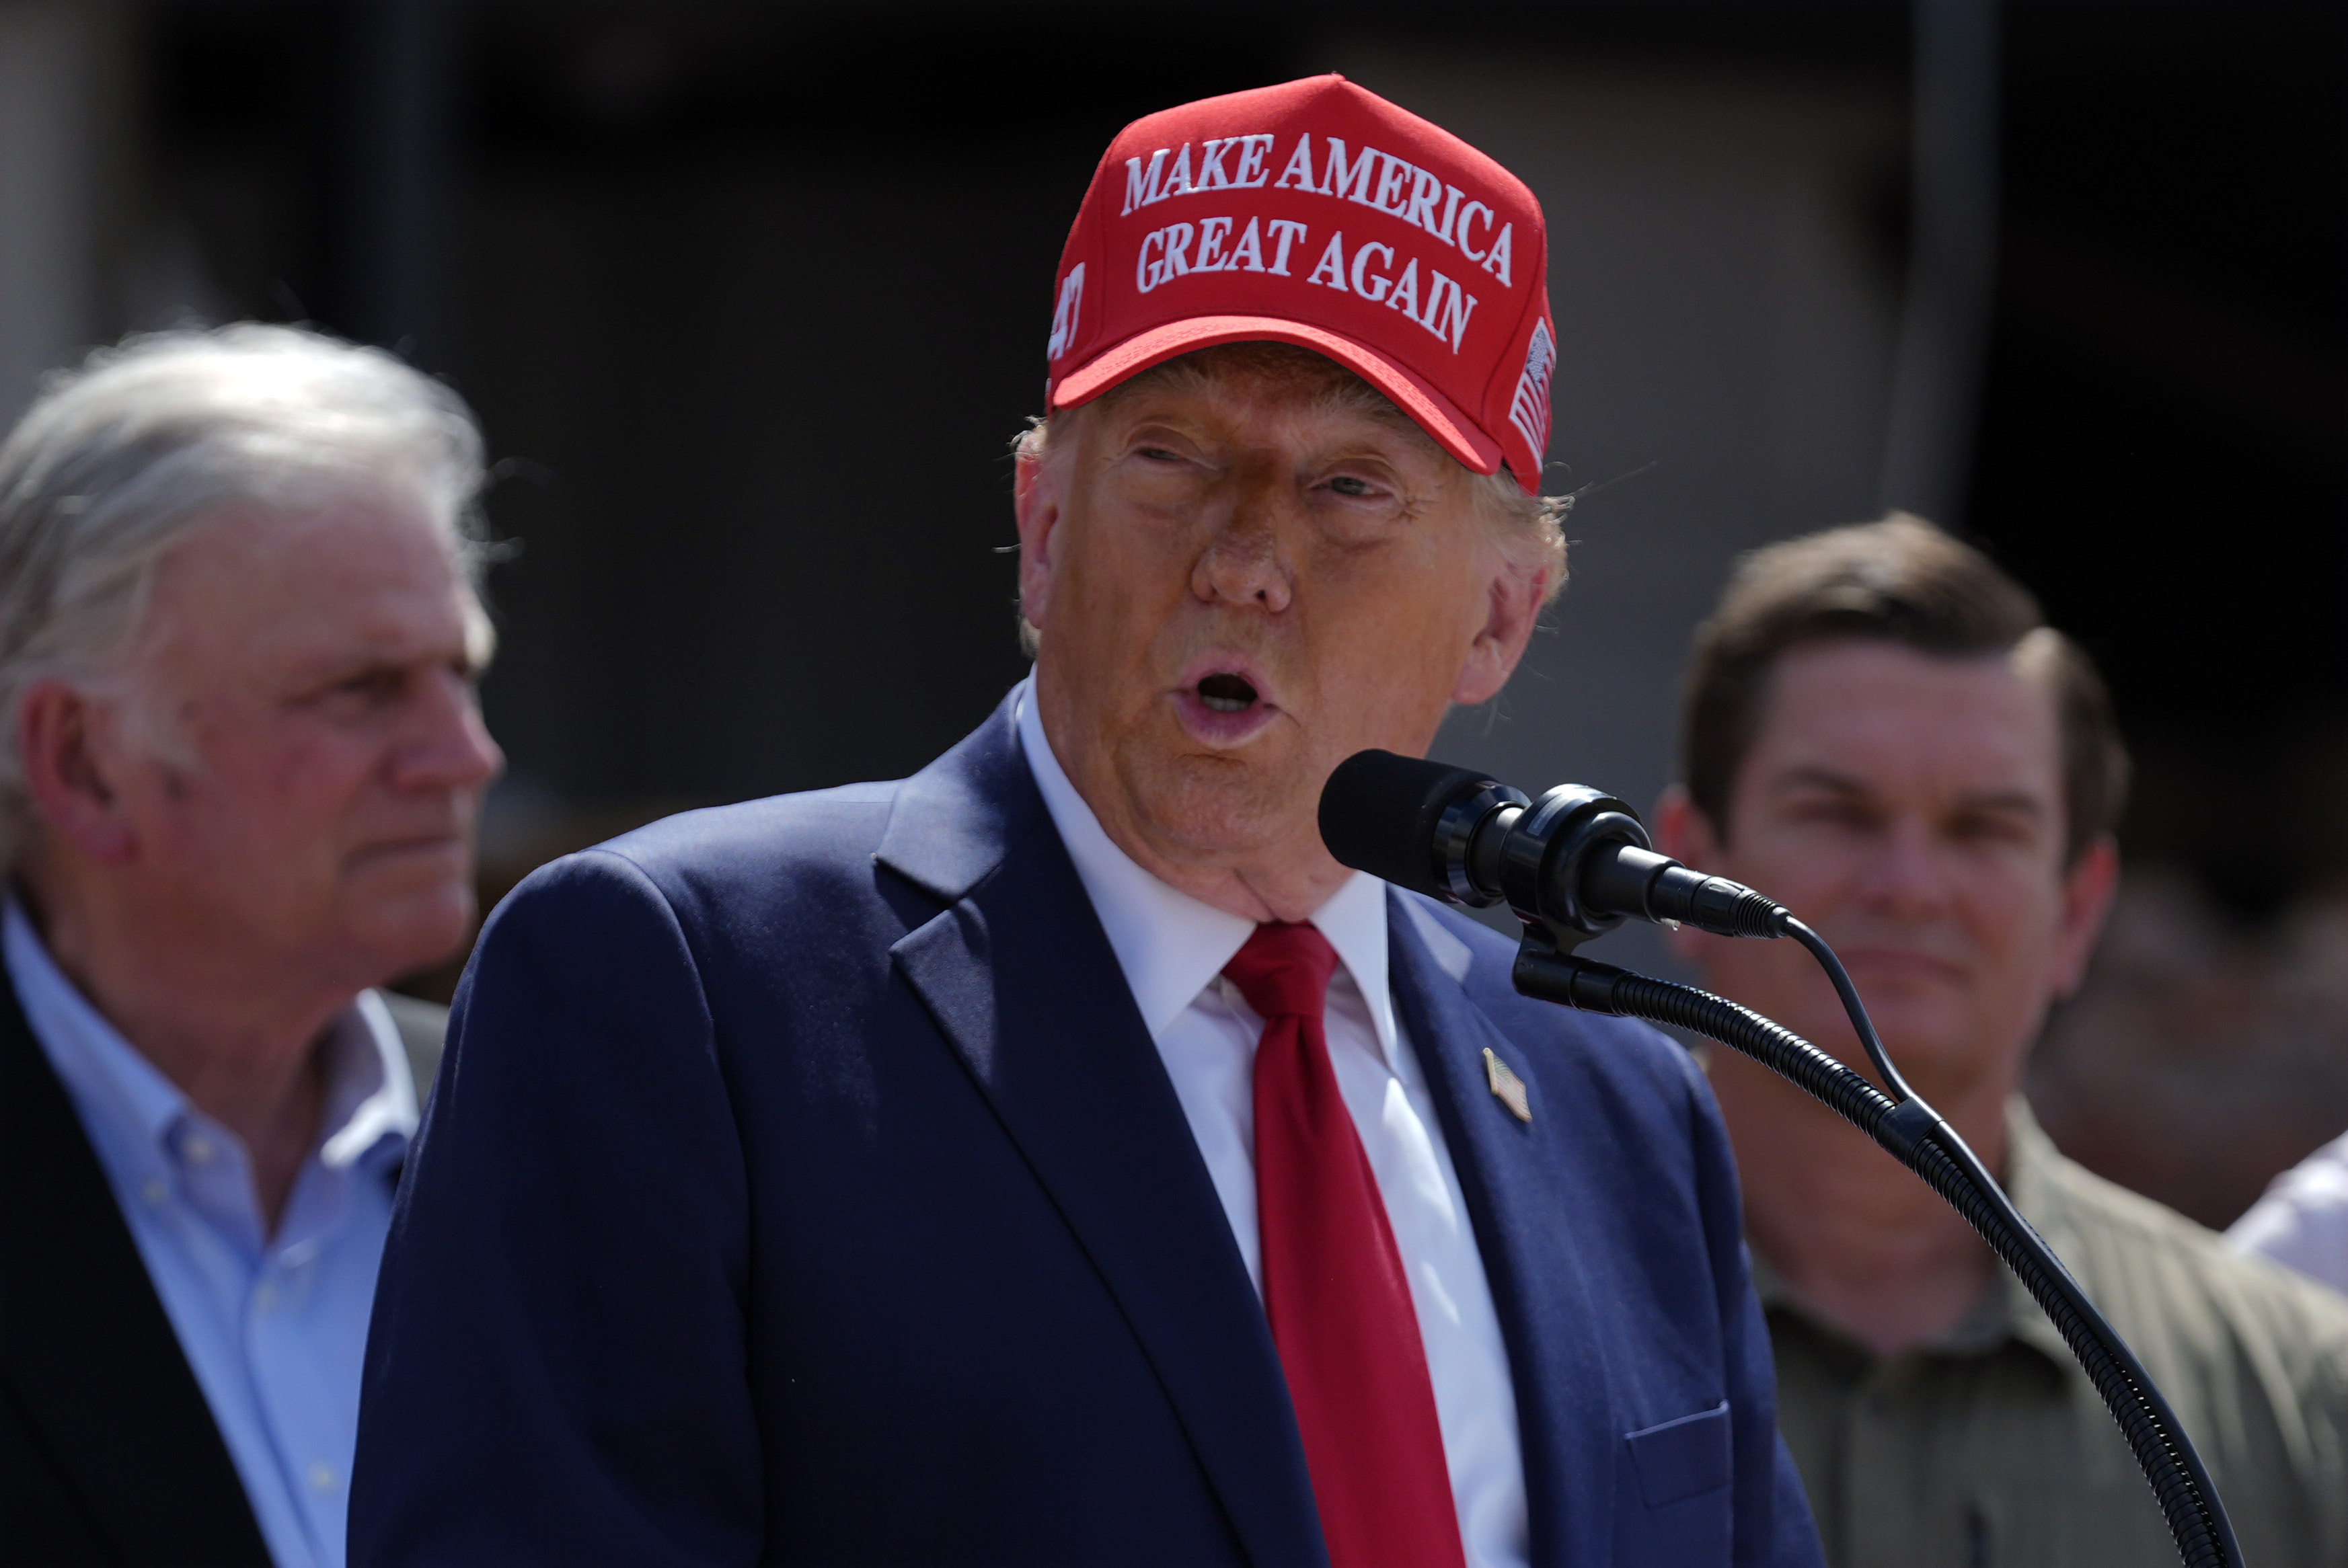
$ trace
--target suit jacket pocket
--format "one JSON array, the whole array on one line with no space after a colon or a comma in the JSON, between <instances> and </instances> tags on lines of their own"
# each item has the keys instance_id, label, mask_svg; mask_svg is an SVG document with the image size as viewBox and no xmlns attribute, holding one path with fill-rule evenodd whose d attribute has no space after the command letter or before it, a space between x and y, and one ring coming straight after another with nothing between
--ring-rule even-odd
<instances>
[{"instance_id":1,"label":"suit jacket pocket","mask_svg":"<svg viewBox=\"0 0 2348 1568\"><path fill-rule=\"evenodd\" d=\"M1645 1504L1652 1510L1726 1486L1732 1476L1731 1426L1728 1403L1724 1399L1717 1407L1625 1434Z\"/></svg>"}]
</instances>

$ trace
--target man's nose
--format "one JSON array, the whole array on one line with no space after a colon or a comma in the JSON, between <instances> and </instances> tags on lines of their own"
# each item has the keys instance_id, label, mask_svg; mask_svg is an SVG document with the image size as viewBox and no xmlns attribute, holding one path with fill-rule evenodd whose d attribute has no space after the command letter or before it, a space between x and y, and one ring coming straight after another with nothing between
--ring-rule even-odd
<instances>
[{"instance_id":1,"label":"man's nose","mask_svg":"<svg viewBox=\"0 0 2348 1568\"><path fill-rule=\"evenodd\" d=\"M415 724L394 757L394 781L402 787L422 789L468 788L487 784L503 771L504 754L487 731L473 683L453 671L438 671L424 681Z\"/></svg>"},{"instance_id":2,"label":"man's nose","mask_svg":"<svg viewBox=\"0 0 2348 1568\"><path fill-rule=\"evenodd\" d=\"M1289 564L1283 558L1282 541L1292 531L1292 520L1285 515L1293 507L1283 485L1271 474L1241 472L1232 477L1230 504L1194 569L1193 589L1203 600L1249 605L1276 613L1286 609L1294 592Z\"/></svg>"},{"instance_id":3,"label":"man's nose","mask_svg":"<svg viewBox=\"0 0 2348 1568\"><path fill-rule=\"evenodd\" d=\"M1897 818L1883 835L1858 879L1861 898L1880 912L1905 919L1929 918L1940 913L1947 904L1950 889L1947 870L1937 850L1930 825L1916 817Z\"/></svg>"}]
</instances>

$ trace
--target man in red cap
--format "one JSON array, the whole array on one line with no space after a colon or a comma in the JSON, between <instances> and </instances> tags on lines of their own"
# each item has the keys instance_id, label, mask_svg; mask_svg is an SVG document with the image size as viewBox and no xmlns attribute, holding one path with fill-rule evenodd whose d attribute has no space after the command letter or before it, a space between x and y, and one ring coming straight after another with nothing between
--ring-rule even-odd
<instances>
[{"instance_id":1,"label":"man in red cap","mask_svg":"<svg viewBox=\"0 0 2348 1568\"><path fill-rule=\"evenodd\" d=\"M1541 213L1522 184L1455 137L1328 76L1186 106L1128 127L1104 158L1068 240L1055 293L1045 415L1018 449L1022 606L1035 669L973 734L914 778L692 814L545 868L493 917L458 999L445 1071L403 1200L372 1340L351 1526L355 1564L541 1562L1397 1565L1815 1563L1816 1536L1774 1424L1767 1342L1743 1256L1735 1178L1714 1102L1683 1051L1641 1027L1536 1006L1509 986L1509 946L1475 924L1334 862L1315 829L1317 797L1336 764L1366 746L1423 753L1447 708L1498 693L1564 569L1555 507L1537 497L1553 356Z\"/></svg>"}]
</instances>

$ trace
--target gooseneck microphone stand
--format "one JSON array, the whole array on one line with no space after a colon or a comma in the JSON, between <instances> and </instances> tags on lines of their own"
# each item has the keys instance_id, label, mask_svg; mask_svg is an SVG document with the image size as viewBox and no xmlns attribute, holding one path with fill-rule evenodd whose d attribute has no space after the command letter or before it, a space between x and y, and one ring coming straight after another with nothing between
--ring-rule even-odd
<instances>
[{"instance_id":1,"label":"gooseneck microphone stand","mask_svg":"<svg viewBox=\"0 0 2348 1568\"><path fill-rule=\"evenodd\" d=\"M1560 785L1535 801L1479 774L1381 752L1363 752L1340 766L1324 790L1319 815L1323 841L1341 863L1451 903L1482 907L1506 900L1526 927L1511 974L1519 993L1577 1009L1643 1020L1696 1032L1746 1054L1829 1106L1922 1179L1970 1222L2047 1314L2117 1421L2160 1506L2182 1561L2192 1568L2238 1568L2242 1560L2222 1503L2194 1446L2141 1363L1958 1134L1900 1078L1842 965L1825 941L1786 909L1748 887L1697 873L1653 851L1643 824L1623 802L1580 785ZM1579 958L1573 949L1631 917L1688 925L1729 937L1794 938L1826 970L1887 1093L1817 1046L1754 1011L1699 989Z\"/></svg>"}]
</instances>

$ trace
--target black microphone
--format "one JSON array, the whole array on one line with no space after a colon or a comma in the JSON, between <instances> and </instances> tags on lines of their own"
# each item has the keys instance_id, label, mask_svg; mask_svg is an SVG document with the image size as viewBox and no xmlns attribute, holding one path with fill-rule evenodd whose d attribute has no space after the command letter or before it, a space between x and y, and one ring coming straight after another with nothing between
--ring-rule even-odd
<instances>
[{"instance_id":1,"label":"black microphone","mask_svg":"<svg viewBox=\"0 0 2348 1568\"><path fill-rule=\"evenodd\" d=\"M1319 828L1338 862L1447 902L1484 907L1504 901L1527 923L1509 977L1519 993L1587 1010L1646 1020L1704 1034L1748 1055L1834 1109L1943 1195L1986 1240L2054 1323L2116 1419L2150 1484L2184 1562L2195 1568L2239 1568L2241 1559L2222 1503L2191 1440L2147 1371L1961 1138L1899 1075L1843 966L1822 938L1780 905L1732 880L1704 876L1653 851L1643 824L1625 803L1583 785L1561 784L1535 800L1478 772L1373 750L1356 753L1334 771L1319 804ZM1708 992L1577 957L1572 948L1632 917L1687 924L1725 936L1791 937L1814 955L1831 980L1884 1088L1765 1017Z\"/></svg>"},{"instance_id":2,"label":"black microphone","mask_svg":"<svg viewBox=\"0 0 2348 1568\"><path fill-rule=\"evenodd\" d=\"M1655 851L1638 814L1616 797L1580 784L1560 784L1535 799L1472 770L1372 749L1355 754L1335 769L1320 799L1319 825L1325 845L1339 863L1447 902L1479 907L1505 901L1522 919L1543 924L1571 943L1600 935L1632 917L1737 937L1773 938L1786 935L1791 917L1781 906L1736 882L1702 875Z\"/></svg>"}]
</instances>

